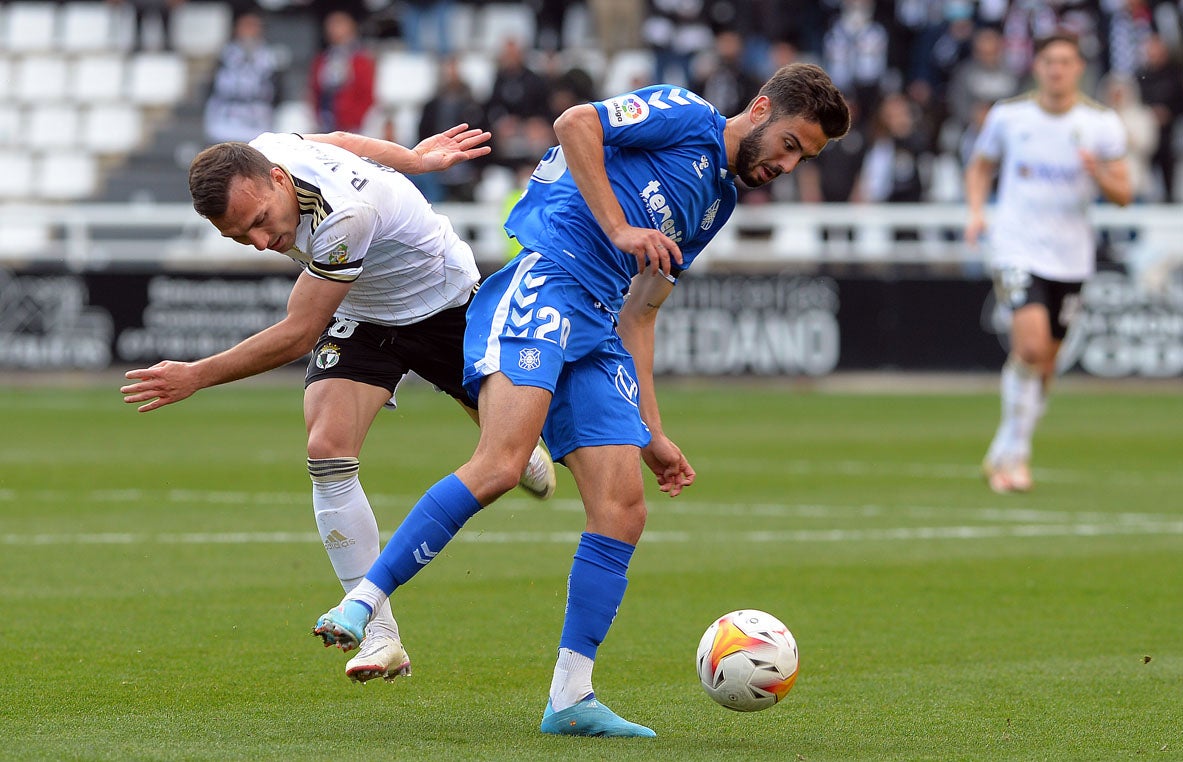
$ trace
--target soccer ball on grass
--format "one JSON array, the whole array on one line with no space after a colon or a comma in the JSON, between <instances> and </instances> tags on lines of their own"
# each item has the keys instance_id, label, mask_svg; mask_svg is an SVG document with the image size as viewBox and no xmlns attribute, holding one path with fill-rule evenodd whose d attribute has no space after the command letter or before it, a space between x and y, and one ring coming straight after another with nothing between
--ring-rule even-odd
<instances>
[{"instance_id":1,"label":"soccer ball on grass","mask_svg":"<svg viewBox=\"0 0 1183 762\"><path fill-rule=\"evenodd\" d=\"M731 612L719 618L709 626L700 641L697 653L697 670L706 693L716 702L729 709L746 712L762 710L771 707L787 695L794 683L798 672L798 651L794 637L781 621L766 612L748 609Z\"/></svg>"}]
</instances>

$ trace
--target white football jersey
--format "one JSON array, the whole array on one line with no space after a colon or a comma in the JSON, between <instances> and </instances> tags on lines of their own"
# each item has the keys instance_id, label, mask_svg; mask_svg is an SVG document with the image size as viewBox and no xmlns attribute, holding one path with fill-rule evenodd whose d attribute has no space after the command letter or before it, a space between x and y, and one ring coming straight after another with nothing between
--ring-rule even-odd
<instances>
[{"instance_id":1,"label":"white football jersey","mask_svg":"<svg viewBox=\"0 0 1183 762\"><path fill-rule=\"evenodd\" d=\"M480 276L470 246L458 237L447 218L435 212L408 177L331 144L305 140L296 134L263 133L249 143L289 173L296 189L301 213L293 248L285 254L303 265L312 276L353 284L336 313L338 317L385 325L403 325L418 322L445 309L465 304Z\"/></svg>"},{"instance_id":2,"label":"white football jersey","mask_svg":"<svg viewBox=\"0 0 1183 762\"><path fill-rule=\"evenodd\" d=\"M1000 164L997 200L989 231L989 260L992 268L1019 267L1048 280L1065 281L1084 281L1095 271L1095 235L1087 210L1100 191L1083 166L1079 151L1089 152L1100 162L1122 158L1126 152L1126 135L1117 113L1083 96L1070 110L1059 115L1042 110L1032 94L996 103L989 111L973 152Z\"/></svg>"}]
</instances>

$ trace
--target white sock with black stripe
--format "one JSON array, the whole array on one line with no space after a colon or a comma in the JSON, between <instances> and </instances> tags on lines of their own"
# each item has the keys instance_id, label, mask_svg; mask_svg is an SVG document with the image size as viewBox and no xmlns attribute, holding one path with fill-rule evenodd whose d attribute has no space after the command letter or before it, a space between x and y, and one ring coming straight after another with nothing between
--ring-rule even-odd
<instances>
[{"instance_id":1,"label":"white sock with black stripe","mask_svg":"<svg viewBox=\"0 0 1183 762\"><path fill-rule=\"evenodd\" d=\"M361 581L380 553L379 532L374 514L359 480L359 460L351 458L308 459L308 469L313 483L313 508L320 537L335 571L345 591L349 592ZM371 621L371 627L387 628L397 636L398 629L388 603L384 602L378 609Z\"/></svg>"}]
</instances>

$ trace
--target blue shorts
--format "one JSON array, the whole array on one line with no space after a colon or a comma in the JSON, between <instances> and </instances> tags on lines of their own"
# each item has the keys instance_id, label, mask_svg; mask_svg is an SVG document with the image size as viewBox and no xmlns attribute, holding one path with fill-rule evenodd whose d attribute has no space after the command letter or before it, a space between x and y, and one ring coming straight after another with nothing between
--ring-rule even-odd
<instances>
[{"instance_id":1,"label":"blue shorts","mask_svg":"<svg viewBox=\"0 0 1183 762\"><path fill-rule=\"evenodd\" d=\"M647 446L651 436L639 413L635 365L615 329L615 319L571 274L538 254L525 252L484 281L468 306L464 348L464 386L475 400L484 377L496 372L504 373L514 384L548 389L553 395L542 435L555 461L579 447L610 445Z\"/></svg>"}]
</instances>

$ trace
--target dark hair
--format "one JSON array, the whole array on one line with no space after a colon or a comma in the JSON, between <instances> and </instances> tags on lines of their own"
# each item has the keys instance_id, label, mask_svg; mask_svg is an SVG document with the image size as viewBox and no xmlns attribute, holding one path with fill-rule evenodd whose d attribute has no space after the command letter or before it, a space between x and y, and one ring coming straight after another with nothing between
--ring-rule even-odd
<instances>
[{"instance_id":1,"label":"dark hair","mask_svg":"<svg viewBox=\"0 0 1183 762\"><path fill-rule=\"evenodd\" d=\"M235 177L268 179L274 164L261 152L245 143L239 142L227 142L214 145L203 150L192 161L189 171L189 187L194 209L205 218L219 217L225 214L229 204L229 186Z\"/></svg>"},{"instance_id":2,"label":"dark hair","mask_svg":"<svg viewBox=\"0 0 1183 762\"><path fill-rule=\"evenodd\" d=\"M788 116L800 116L819 125L828 139L836 139L846 135L850 125L850 115L848 106L842 94L822 68L813 64L793 63L780 68L761 88L758 94L768 97L772 106L771 121Z\"/></svg>"},{"instance_id":3,"label":"dark hair","mask_svg":"<svg viewBox=\"0 0 1183 762\"><path fill-rule=\"evenodd\" d=\"M1077 35L1067 30L1060 29L1038 38L1033 42L1033 51L1034 55L1039 55L1045 48L1054 43L1061 42L1071 45L1079 56L1083 57L1079 39Z\"/></svg>"}]
</instances>

